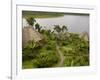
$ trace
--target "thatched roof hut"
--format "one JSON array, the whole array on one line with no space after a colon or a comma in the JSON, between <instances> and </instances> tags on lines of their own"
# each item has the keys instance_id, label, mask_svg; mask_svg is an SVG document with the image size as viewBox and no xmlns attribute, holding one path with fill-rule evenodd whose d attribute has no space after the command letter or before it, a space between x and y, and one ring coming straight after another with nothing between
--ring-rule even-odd
<instances>
[{"instance_id":1,"label":"thatched roof hut","mask_svg":"<svg viewBox=\"0 0 100 80\"><path fill-rule=\"evenodd\" d=\"M42 35L37 31L33 29L33 27L28 26L23 28L22 29L22 46L26 46L25 45L28 41L32 41L33 39L33 41L38 43L40 41L44 39Z\"/></svg>"},{"instance_id":2,"label":"thatched roof hut","mask_svg":"<svg viewBox=\"0 0 100 80\"><path fill-rule=\"evenodd\" d=\"M83 32L80 34L80 38L82 38L87 41L89 41L89 36L87 32Z\"/></svg>"}]
</instances>

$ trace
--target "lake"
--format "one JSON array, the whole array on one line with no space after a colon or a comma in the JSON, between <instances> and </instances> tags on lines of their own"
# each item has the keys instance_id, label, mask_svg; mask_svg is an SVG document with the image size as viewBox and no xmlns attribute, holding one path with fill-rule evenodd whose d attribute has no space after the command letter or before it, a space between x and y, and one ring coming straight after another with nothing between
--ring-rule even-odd
<instances>
[{"instance_id":1,"label":"lake","mask_svg":"<svg viewBox=\"0 0 100 80\"><path fill-rule=\"evenodd\" d=\"M65 14L64 16L51 18L36 18L37 23L39 23L42 27L43 25L43 28L49 29L53 30L54 26L54 25L58 25L63 26L64 25L68 26L68 28L69 32L73 32L80 33L85 31L85 32L89 33L89 15L85 15L84 13L84 15L72 14ZM26 18L21 19L24 21L22 21L23 23L23 27L26 26L28 26L28 24L26 20L24 19Z\"/></svg>"}]
</instances>

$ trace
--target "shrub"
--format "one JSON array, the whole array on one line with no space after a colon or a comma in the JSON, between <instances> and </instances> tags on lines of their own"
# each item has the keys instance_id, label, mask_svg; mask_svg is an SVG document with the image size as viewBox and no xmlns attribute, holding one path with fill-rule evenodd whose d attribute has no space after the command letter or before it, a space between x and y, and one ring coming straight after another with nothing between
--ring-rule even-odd
<instances>
[{"instance_id":1,"label":"shrub","mask_svg":"<svg viewBox=\"0 0 100 80\"><path fill-rule=\"evenodd\" d=\"M38 57L33 60L33 65L38 68L52 67L52 66L58 62L58 58L55 54L54 52L50 52L46 53L41 53L37 56Z\"/></svg>"}]
</instances>

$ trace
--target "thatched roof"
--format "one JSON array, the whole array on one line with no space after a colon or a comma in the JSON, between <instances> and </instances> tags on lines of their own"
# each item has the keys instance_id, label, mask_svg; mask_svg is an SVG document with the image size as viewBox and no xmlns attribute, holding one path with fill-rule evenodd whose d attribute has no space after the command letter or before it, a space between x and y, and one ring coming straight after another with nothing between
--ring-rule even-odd
<instances>
[{"instance_id":1,"label":"thatched roof","mask_svg":"<svg viewBox=\"0 0 100 80\"><path fill-rule=\"evenodd\" d=\"M89 36L87 32L83 32L80 34L80 38L82 38L87 41L89 41Z\"/></svg>"},{"instance_id":2,"label":"thatched roof","mask_svg":"<svg viewBox=\"0 0 100 80\"><path fill-rule=\"evenodd\" d=\"M32 41L33 39L34 42L38 42L42 40L43 40L43 36L37 31L33 29L33 27L26 26L28 27L24 27L22 30L22 45L24 46L28 41Z\"/></svg>"}]
</instances>

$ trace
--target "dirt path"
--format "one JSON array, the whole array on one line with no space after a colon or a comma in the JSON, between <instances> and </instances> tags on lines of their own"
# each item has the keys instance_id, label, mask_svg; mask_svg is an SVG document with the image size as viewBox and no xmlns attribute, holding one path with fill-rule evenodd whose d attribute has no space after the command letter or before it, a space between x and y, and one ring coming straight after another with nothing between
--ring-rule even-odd
<instances>
[{"instance_id":1,"label":"dirt path","mask_svg":"<svg viewBox=\"0 0 100 80\"><path fill-rule=\"evenodd\" d=\"M60 50L58 45L56 45L56 47L58 54L60 58L60 62L56 65L59 67L63 66L64 59L64 55L63 54Z\"/></svg>"},{"instance_id":2,"label":"dirt path","mask_svg":"<svg viewBox=\"0 0 100 80\"><path fill-rule=\"evenodd\" d=\"M58 64L55 66L62 67L63 67L65 57L64 56L60 49L61 48L57 45L56 44L57 55L59 56L60 60ZM80 58L84 56L85 57L86 57L90 55L66 55L66 57L71 57L75 56L80 57Z\"/></svg>"}]
</instances>

